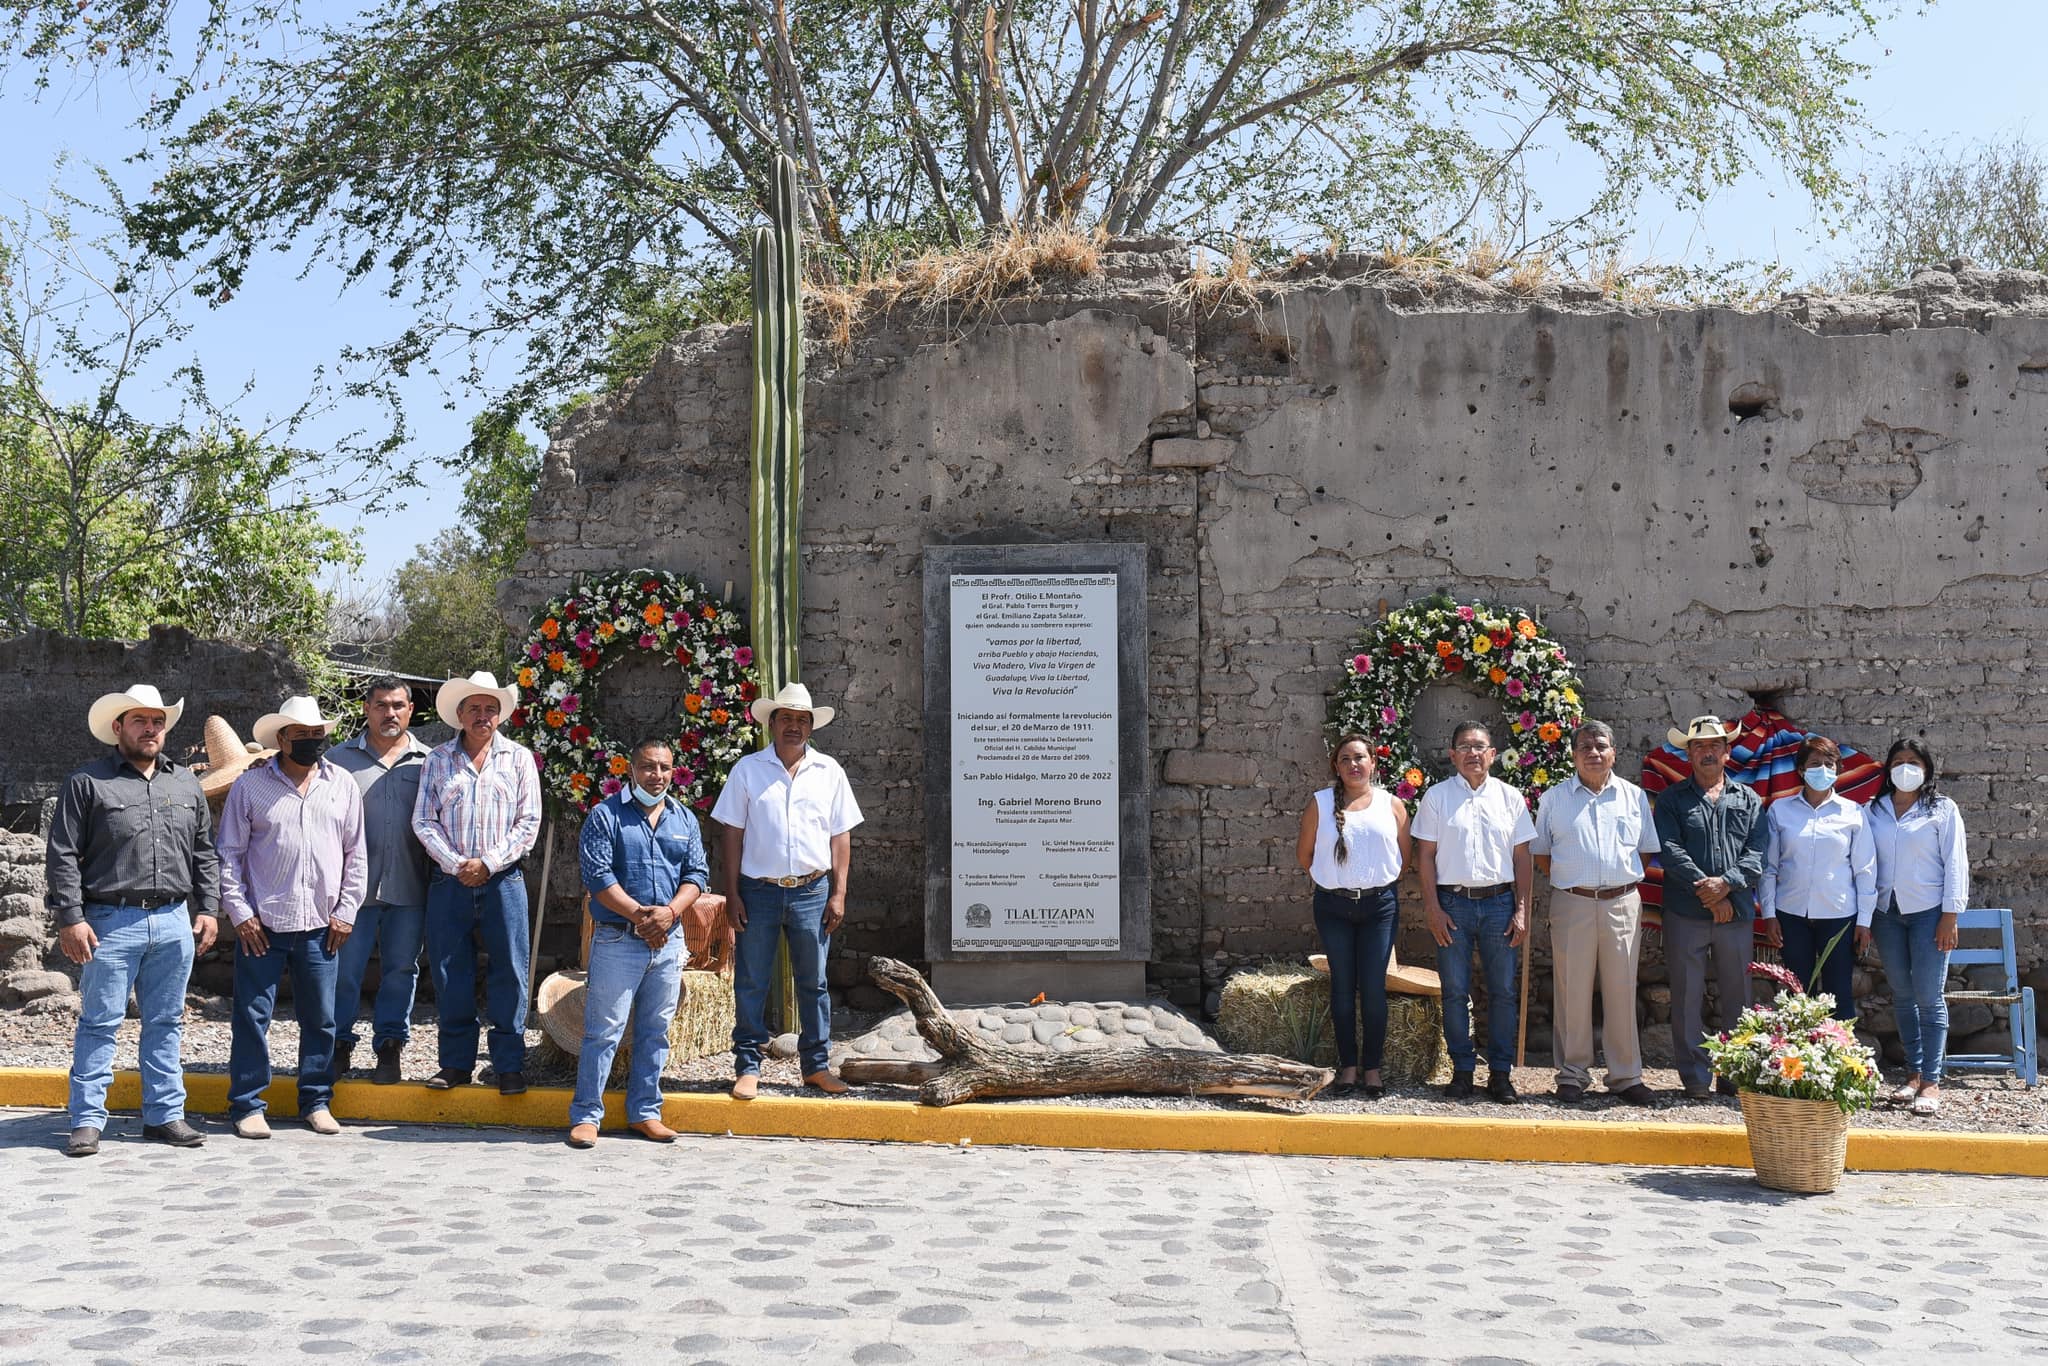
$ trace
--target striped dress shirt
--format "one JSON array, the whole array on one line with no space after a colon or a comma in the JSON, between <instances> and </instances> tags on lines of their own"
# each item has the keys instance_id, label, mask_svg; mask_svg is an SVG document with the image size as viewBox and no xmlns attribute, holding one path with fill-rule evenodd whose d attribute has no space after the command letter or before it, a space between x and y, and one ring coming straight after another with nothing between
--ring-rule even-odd
<instances>
[{"instance_id":1,"label":"striped dress shirt","mask_svg":"<svg viewBox=\"0 0 2048 1366\"><path fill-rule=\"evenodd\" d=\"M352 778L325 758L317 764L304 794L273 760L247 770L233 785L225 801L217 839L222 903L232 924L238 926L256 916L269 931L290 932L326 929L330 919L352 925L366 889L367 863L361 796Z\"/></svg>"},{"instance_id":2,"label":"striped dress shirt","mask_svg":"<svg viewBox=\"0 0 2048 1366\"><path fill-rule=\"evenodd\" d=\"M460 736L436 747L426 758L413 815L413 830L429 857L451 877L465 859L480 858L493 875L518 863L532 847L540 829L542 801L538 767L532 750L495 733L480 769L463 750Z\"/></svg>"}]
</instances>

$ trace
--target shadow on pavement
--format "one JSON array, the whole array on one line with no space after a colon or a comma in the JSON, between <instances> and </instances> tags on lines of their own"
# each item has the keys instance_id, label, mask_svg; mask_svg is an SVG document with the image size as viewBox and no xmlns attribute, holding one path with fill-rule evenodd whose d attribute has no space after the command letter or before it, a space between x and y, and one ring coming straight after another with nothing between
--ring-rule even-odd
<instances>
[{"instance_id":1,"label":"shadow on pavement","mask_svg":"<svg viewBox=\"0 0 2048 1366\"><path fill-rule=\"evenodd\" d=\"M1809 1197L1769 1189L1760 1185L1751 1172L1729 1169L1665 1169L1631 1172L1626 1179L1631 1185L1687 1200L1767 1206L1775 1206L1796 1202Z\"/></svg>"}]
</instances>

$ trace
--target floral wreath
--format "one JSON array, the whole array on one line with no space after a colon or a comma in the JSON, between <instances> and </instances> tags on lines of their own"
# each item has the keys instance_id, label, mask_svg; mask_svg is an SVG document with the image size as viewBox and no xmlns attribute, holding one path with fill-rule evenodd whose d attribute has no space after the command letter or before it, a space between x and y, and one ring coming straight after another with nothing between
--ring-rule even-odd
<instances>
[{"instance_id":1,"label":"floral wreath","mask_svg":"<svg viewBox=\"0 0 2048 1366\"><path fill-rule=\"evenodd\" d=\"M1571 739L1582 718L1582 686L1562 645L1544 633L1533 614L1483 602L1462 603L1440 595L1396 609L1363 632L1330 708L1332 734L1358 733L1372 738L1378 771L1390 778L1394 795L1412 803L1437 776L1422 764L1411 728L1415 703L1428 684L1444 679L1465 680L1509 710L1511 734L1496 756L1493 774L1520 791L1533 808L1542 792L1571 773Z\"/></svg>"},{"instance_id":2,"label":"floral wreath","mask_svg":"<svg viewBox=\"0 0 2048 1366\"><path fill-rule=\"evenodd\" d=\"M584 580L536 614L533 629L516 651L519 704L508 718L512 733L538 757L544 792L583 811L624 787L634 736L621 739L608 733L590 705L589 689L607 667L637 650L682 670L686 681L681 712L671 720L676 766L671 790L679 801L707 812L733 763L756 746L747 706L760 695L743 618L694 579L665 571L637 569Z\"/></svg>"}]
</instances>

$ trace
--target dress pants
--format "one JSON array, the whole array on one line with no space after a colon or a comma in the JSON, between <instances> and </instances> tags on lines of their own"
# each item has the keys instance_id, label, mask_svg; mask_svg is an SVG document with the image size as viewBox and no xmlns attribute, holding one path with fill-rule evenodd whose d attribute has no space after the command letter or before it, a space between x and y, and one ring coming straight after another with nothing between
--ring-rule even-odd
<instances>
[{"instance_id":1,"label":"dress pants","mask_svg":"<svg viewBox=\"0 0 2048 1366\"><path fill-rule=\"evenodd\" d=\"M1715 1075L1702 1041L1706 1031L1703 1016L1705 986L1710 970L1716 985L1723 1029L1732 1028L1741 1011L1749 1005L1750 964L1754 943L1754 924L1748 916L1739 916L1725 924L1667 912L1662 923L1670 982L1674 1059L1682 1084L1691 1090L1711 1086Z\"/></svg>"},{"instance_id":2,"label":"dress pants","mask_svg":"<svg viewBox=\"0 0 2048 1366\"><path fill-rule=\"evenodd\" d=\"M1634 891L1605 901L1554 889L1550 899L1554 985L1554 1047L1560 1083L1588 1087L1595 1050L1592 1009L1596 983L1602 1001L1606 1089L1617 1092L1642 1080L1637 1014L1637 974L1641 943L1641 897Z\"/></svg>"}]
</instances>

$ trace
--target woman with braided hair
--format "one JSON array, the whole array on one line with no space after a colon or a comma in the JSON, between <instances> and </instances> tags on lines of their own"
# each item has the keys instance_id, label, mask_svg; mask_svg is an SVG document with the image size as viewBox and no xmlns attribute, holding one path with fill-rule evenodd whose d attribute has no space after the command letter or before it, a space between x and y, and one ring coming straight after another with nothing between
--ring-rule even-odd
<instances>
[{"instance_id":1,"label":"woman with braided hair","mask_svg":"<svg viewBox=\"0 0 2048 1366\"><path fill-rule=\"evenodd\" d=\"M1315 884L1312 914L1327 958L1331 987L1331 1008L1339 1066L1334 1094L1347 1095L1361 1090L1368 1100L1384 1095L1381 1071L1388 1016L1386 977L1400 912L1396 884L1408 856L1409 818L1406 805L1373 784L1376 767L1371 740L1358 734L1341 736L1330 758L1331 785L1318 791L1300 816L1297 861ZM1363 1000L1364 1042L1360 1046L1358 1001Z\"/></svg>"}]
</instances>

